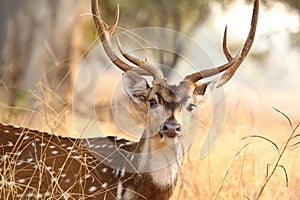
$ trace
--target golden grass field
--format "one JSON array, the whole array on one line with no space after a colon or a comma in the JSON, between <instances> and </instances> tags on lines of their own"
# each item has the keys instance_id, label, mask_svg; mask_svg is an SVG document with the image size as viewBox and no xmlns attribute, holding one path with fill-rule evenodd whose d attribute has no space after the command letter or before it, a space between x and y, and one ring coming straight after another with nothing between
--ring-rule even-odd
<instances>
[{"instance_id":1,"label":"golden grass field","mask_svg":"<svg viewBox=\"0 0 300 200\"><path fill-rule=\"evenodd\" d=\"M206 119L201 127L198 140L194 142L194 146L188 155L189 161L184 163L178 187L173 199L256 199L261 191L264 184L266 184L264 189L258 199L300 199L300 156L299 139L300 129L296 127L300 120L299 115L290 117L293 128L290 127L289 122L285 116L272 108L272 105L263 103L269 102L262 100L256 107L251 107L251 104L243 98L234 99L230 98L227 103L226 117L223 129L217 144L211 153L203 159L199 159L197 155L199 151L195 146L199 145L203 139L200 134L208 128L205 124ZM290 140L286 149L283 153L282 152L293 132L294 138ZM243 140L241 139L251 135L261 136L265 138L252 137ZM269 176L274 168L276 168L273 175ZM265 139L271 140L277 147L273 144ZM266 181L268 175L270 181ZM283 154L279 160L280 153ZM269 172L267 176L267 168Z\"/></svg>"},{"instance_id":2,"label":"golden grass field","mask_svg":"<svg viewBox=\"0 0 300 200\"><path fill-rule=\"evenodd\" d=\"M177 188L177 191L173 199L256 199L263 185L266 181L267 167L269 164L269 174L274 167L279 155L275 147L264 139L256 138L241 140L241 138L251 135L260 135L268 138L275 142L281 151L288 140L292 131L285 119L274 111L273 116L261 115L259 119L260 123L255 123L255 127L251 127L250 123L246 121L240 120L236 117L230 116L225 125L219 141L213 151L205 159L199 159L197 156L198 151L192 148L188 158L190 160L185 163L182 169L181 180ZM285 174L282 168L278 167L263 191L260 199L300 199L299 185L300 185L299 169L300 163L299 156L300 150L298 146L287 148L279 163L286 169L288 180L288 187L286 187L286 179ZM265 120L273 118L272 123ZM291 144L298 142L296 138ZM299 134L300 130L295 133Z\"/></svg>"},{"instance_id":3,"label":"golden grass field","mask_svg":"<svg viewBox=\"0 0 300 200\"><path fill-rule=\"evenodd\" d=\"M273 105L269 105L267 99L259 99L257 104L251 103L243 97L236 95L233 97L228 97L232 90L226 92L226 113L223 128L217 144L210 154L204 158L200 159L199 154L202 143L210 124L211 111L209 101L204 107L200 109L200 118L198 135L189 151L185 154L183 164L174 195L173 194L172 200L181 199L256 199L265 183L265 187L258 199L289 199L293 200L300 199L300 145L293 145L300 142L300 128L296 129L297 123L300 122L300 117L295 113L284 113L290 117L293 128L289 126L289 122L285 116L272 108ZM63 118L55 116L51 120L48 114L31 112L27 109L25 116L20 114L12 116L8 119L2 119L6 123L12 123L24 126L28 126L39 129L47 129L51 132L66 135L74 135L67 124L72 124L72 119L60 120ZM101 124L107 135L117 135L119 130L110 123L104 122ZM280 156L286 144L292 133L295 128L294 138L290 140L286 148L281 157ZM248 137L251 135L261 136L265 138L252 137ZM275 165L280 157L279 164ZM2 109L8 112L10 109ZM245 137L249 138L242 140ZM273 174L272 171L276 168Z\"/></svg>"}]
</instances>

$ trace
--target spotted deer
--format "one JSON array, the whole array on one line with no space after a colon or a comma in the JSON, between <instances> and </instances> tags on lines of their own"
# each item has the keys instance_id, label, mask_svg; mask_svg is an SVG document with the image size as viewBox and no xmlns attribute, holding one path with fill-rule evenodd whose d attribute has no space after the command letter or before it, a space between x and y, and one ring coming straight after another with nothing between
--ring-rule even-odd
<instances>
[{"instance_id":1,"label":"spotted deer","mask_svg":"<svg viewBox=\"0 0 300 200\"><path fill-rule=\"evenodd\" d=\"M208 91L220 87L229 81L248 54L254 40L259 10L259 0L255 0L250 30L244 45L236 56L232 56L227 46L227 26L225 29L223 41L223 50L228 62L221 66L196 72L186 76L178 85L171 85L160 70L151 64L147 59L144 61L125 53L119 44L121 55L130 62L126 62L113 51L111 40L112 34L117 26L119 17L119 8L117 8L113 25L109 27L100 16L97 0L91 0L91 7L94 23L105 51L110 60L119 68L124 71L123 78L124 89L133 102L143 105L147 110L147 123L141 138L138 142L133 142L117 137L93 138L87 141L82 138L73 138L58 136L35 130L10 125L0 124L0 170L1 174L0 187L0 199L120 199L124 200L133 199L151 199L156 200L169 199L174 191L181 163L180 159L183 153L182 141L189 134L190 128L182 121L187 117L192 120L202 99L206 97ZM219 74L221 75L208 82L201 81L205 78L212 77ZM151 87L145 76L153 77Z\"/></svg>"}]
</instances>

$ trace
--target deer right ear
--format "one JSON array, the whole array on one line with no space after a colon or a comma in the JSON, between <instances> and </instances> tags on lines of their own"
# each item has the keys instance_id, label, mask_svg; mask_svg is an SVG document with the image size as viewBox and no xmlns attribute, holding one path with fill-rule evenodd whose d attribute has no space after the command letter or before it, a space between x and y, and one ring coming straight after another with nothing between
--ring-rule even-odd
<instances>
[{"instance_id":1,"label":"deer right ear","mask_svg":"<svg viewBox=\"0 0 300 200\"><path fill-rule=\"evenodd\" d=\"M203 106L203 104L205 104L209 96L211 91L210 90L209 85L206 83L200 83L200 84L196 86L193 92L193 93L196 98L197 103L199 107Z\"/></svg>"},{"instance_id":2,"label":"deer right ear","mask_svg":"<svg viewBox=\"0 0 300 200\"><path fill-rule=\"evenodd\" d=\"M123 85L126 92L131 99L136 103L141 103L146 101L147 97L149 94L151 89L148 84L146 80L143 77L136 73L132 71L127 71L129 72L124 73L122 78L123 80Z\"/></svg>"}]
</instances>

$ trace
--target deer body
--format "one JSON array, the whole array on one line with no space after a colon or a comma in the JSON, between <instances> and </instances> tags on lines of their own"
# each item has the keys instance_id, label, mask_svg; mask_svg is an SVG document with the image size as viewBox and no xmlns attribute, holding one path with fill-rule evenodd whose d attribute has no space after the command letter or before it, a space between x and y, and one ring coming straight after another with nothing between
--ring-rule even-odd
<instances>
[{"instance_id":1,"label":"deer body","mask_svg":"<svg viewBox=\"0 0 300 200\"><path fill-rule=\"evenodd\" d=\"M16 197L22 199L43 199L51 197L55 197L55 199L146 199L167 199L171 196L176 182L178 169L177 163L151 173L132 173L125 169L129 165L119 163L126 163L126 159L133 161L132 157L133 153L145 147L140 143L135 143L115 137L101 138L97 138L91 139L88 147L83 140L51 135L44 132L0 124L0 161L0 166L4 188L0 190L6 190L10 197ZM104 164L106 162L118 162L118 168L114 169ZM102 160L90 152L93 150L103 155ZM150 158L144 158L145 163L153 162L154 160ZM130 152L125 158L121 155L124 151ZM141 162L143 161L137 160L133 162Z\"/></svg>"},{"instance_id":2,"label":"deer body","mask_svg":"<svg viewBox=\"0 0 300 200\"><path fill-rule=\"evenodd\" d=\"M119 14L119 9L116 13L114 25L109 26L104 23L99 13L97 0L91 0L93 18L106 54L115 65L125 72L123 76L124 89L133 103L142 105L147 111L147 122L141 138L139 142L133 142L120 138L112 137L85 139L77 139L52 135L47 133L9 125L0 124L0 199L111 199L134 200L138 199L157 200L169 199L174 191L181 162L180 160L186 147L185 141L190 139L190 131L196 129L198 112L197 108L207 97L207 92L223 85L230 80L247 55L252 45L255 35L259 6L259 0L255 0L250 32L240 52L233 57L227 47L227 27L225 30L223 42L223 50L228 62L218 67L197 72L187 76L177 85L171 85L164 77L162 72L147 60L143 61L125 53L119 43L119 48L122 54L132 65L125 62L114 53L110 39L114 30L117 26ZM199 80L219 74L223 74L209 82L200 82ZM150 76L154 78L151 85L143 76Z\"/></svg>"}]
</instances>

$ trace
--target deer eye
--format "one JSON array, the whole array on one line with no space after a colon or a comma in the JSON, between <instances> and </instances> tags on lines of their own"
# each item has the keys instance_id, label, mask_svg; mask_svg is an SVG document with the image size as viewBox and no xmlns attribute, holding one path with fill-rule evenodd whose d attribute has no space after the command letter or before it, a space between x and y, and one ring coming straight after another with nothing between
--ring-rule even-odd
<instances>
[{"instance_id":1,"label":"deer eye","mask_svg":"<svg viewBox=\"0 0 300 200\"><path fill-rule=\"evenodd\" d=\"M193 111L194 108L197 107L195 104L189 104L186 109L190 112Z\"/></svg>"},{"instance_id":2,"label":"deer eye","mask_svg":"<svg viewBox=\"0 0 300 200\"><path fill-rule=\"evenodd\" d=\"M151 99L148 101L151 108L154 108L157 104L156 100L155 99Z\"/></svg>"}]
</instances>

